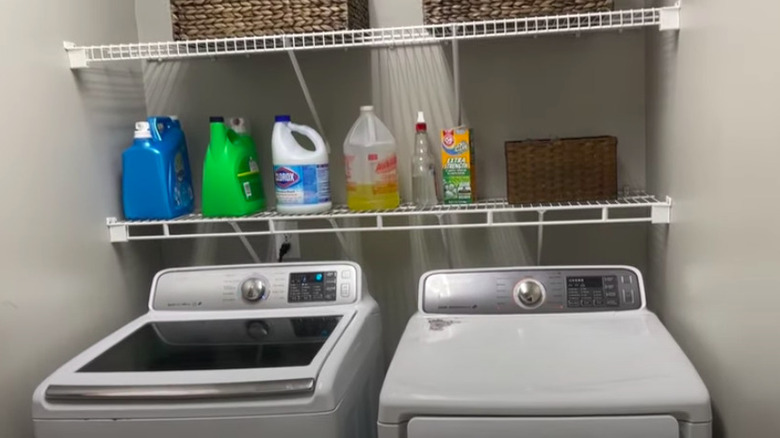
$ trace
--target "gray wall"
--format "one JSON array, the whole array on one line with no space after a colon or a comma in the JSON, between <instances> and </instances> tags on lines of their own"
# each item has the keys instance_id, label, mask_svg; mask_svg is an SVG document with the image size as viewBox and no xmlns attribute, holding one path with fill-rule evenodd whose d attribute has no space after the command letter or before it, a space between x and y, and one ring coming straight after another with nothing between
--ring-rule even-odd
<instances>
[{"instance_id":1,"label":"gray wall","mask_svg":"<svg viewBox=\"0 0 780 438\"><path fill-rule=\"evenodd\" d=\"M622 184L645 188L645 121L644 32L636 32L471 42L461 43L464 118L475 128L478 152L479 195L483 198L505 197L503 141L513 139L610 134L620 137L620 177ZM402 163L408 162L413 142L413 125L418 108L426 111L431 133L456 123L449 45L392 49L363 49L305 52L298 55L332 147L331 174L335 201L345 201L341 145L362 104L373 103L398 140ZM200 169L208 140L208 115L244 115L251 119L256 140L266 169L271 166L270 137L274 113L291 113L298 122L314 125L286 54L148 64L144 71L149 112L179 114L187 131L197 188L200 184ZM305 260L351 258L364 265L372 292L383 307L388 353L392 352L408 315L415 309L416 281L424 271L437 268L523 265L536 263L536 233L532 230L511 230L398 233L369 233L349 236L348 248L342 248L335 236L307 236L300 240ZM626 263L644 268L646 259L646 226L552 227L545 230L543 264ZM245 249L232 239L227 240L165 243L166 263L172 265L249 262ZM140 41L168 40L172 37L166 0L136 0ZM421 24L421 0L372 0L372 23L374 27ZM401 165L403 195L410 195L408 166ZM268 240L256 238L251 241L270 261ZM273 199L270 170L264 174L268 199Z\"/></svg>"},{"instance_id":2,"label":"gray wall","mask_svg":"<svg viewBox=\"0 0 780 438\"><path fill-rule=\"evenodd\" d=\"M780 382L776 375L780 365L780 299L774 275L777 271L780 233L775 215L780 184L777 171L780 154L777 144L780 137L780 86L780 64L777 57L779 3L771 1L752 2L744 7L731 0L684 0L682 13L683 27L678 39L672 34L653 34L648 43L648 178L654 190L674 196L673 222L667 233L655 232L650 238L652 304L698 368L710 390L717 419L717 436L732 438L760 438L780 436Z\"/></svg>"},{"instance_id":3,"label":"gray wall","mask_svg":"<svg viewBox=\"0 0 780 438\"><path fill-rule=\"evenodd\" d=\"M7 438L32 437L31 398L34 387L61 364L143 310L152 274L158 267L159 251L154 245L112 246L109 242L104 218L121 214L119 198L120 153L128 144L132 123L146 114L140 64L114 65L107 69L96 68L74 75L68 67L62 40L93 43L134 41L137 37L132 0L106 0L37 1L7 0L0 3L0 39L3 43L1 118L4 122L3 145L4 155L0 163L0 198L3 202L0 235L0 357L0 436Z\"/></svg>"}]
</instances>

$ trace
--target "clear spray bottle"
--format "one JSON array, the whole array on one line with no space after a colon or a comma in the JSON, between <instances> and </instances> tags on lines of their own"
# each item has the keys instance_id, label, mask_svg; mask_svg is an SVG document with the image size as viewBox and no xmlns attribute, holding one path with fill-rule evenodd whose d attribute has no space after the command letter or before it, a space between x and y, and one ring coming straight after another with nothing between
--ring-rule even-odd
<instances>
[{"instance_id":1,"label":"clear spray bottle","mask_svg":"<svg viewBox=\"0 0 780 438\"><path fill-rule=\"evenodd\" d=\"M425 121L423 112L419 111L416 126L416 131L414 152L412 160L412 175L413 201L417 206L426 207L433 206L438 203L435 176L434 159L430 149L430 144L427 133L427 126Z\"/></svg>"}]
</instances>

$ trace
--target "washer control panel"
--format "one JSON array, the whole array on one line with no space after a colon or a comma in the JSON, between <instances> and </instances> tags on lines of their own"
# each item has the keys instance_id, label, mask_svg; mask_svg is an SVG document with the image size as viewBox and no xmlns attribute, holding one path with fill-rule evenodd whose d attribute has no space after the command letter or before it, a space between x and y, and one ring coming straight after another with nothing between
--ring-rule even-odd
<instances>
[{"instance_id":1,"label":"washer control panel","mask_svg":"<svg viewBox=\"0 0 780 438\"><path fill-rule=\"evenodd\" d=\"M563 313L634 310L643 307L644 288L636 271L622 267L600 268L545 268L481 270L469 271L440 271L425 275L421 281L421 310L427 313L450 314L511 314L534 313Z\"/></svg>"},{"instance_id":2,"label":"washer control panel","mask_svg":"<svg viewBox=\"0 0 780 438\"><path fill-rule=\"evenodd\" d=\"M329 306L355 303L360 297L361 288L359 268L354 265L342 263L321 264L271 265L177 269L163 272L156 279L152 289L151 305L153 309L169 311L216 310L241 310Z\"/></svg>"}]
</instances>

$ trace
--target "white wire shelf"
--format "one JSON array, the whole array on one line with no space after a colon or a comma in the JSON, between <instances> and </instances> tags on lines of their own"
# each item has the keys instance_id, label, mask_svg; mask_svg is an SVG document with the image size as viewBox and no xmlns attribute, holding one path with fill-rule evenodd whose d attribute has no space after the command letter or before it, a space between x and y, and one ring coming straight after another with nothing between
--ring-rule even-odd
<instances>
[{"instance_id":1,"label":"white wire shelf","mask_svg":"<svg viewBox=\"0 0 780 438\"><path fill-rule=\"evenodd\" d=\"M351 211L343 207L319 214L286 215L275 212L263 212L251 216L223 218L206 218L199 214L193 214L170 220L134 221L123 221L116 218L108 218L107 223L111 242L250 236L264 236L280 234L312 234L377 231L409 231L413 230L566 225L633 223L665 224L670 222L672 202L671 198L661 199L645 193L636 193L615 200L512 205L500 200L488 201L467 205L441 205L434 207L422 208L407 204L393 210ZM294 221L295 227L287 226Z\"/></svg>"},{"instance_id":2,"label":"white wire shelf","mask_svg":"<svg viewBox=\"0 0 780 438\"><path fill-rule=\"evenodd\" d=\"M670 7L631 9L588 13L448 24L354 30L268 36L182 41L81 46L70 42L65 42L65 48L69 56L71 68L85 68L94 63L128 60L155 60L159 61L234 55L244 55L286 51L362 47L398 46L428 44L446 41L504 37L533 36L653 27L663 30L679 29L680 4Z\"/></svg>"}]
</instances>

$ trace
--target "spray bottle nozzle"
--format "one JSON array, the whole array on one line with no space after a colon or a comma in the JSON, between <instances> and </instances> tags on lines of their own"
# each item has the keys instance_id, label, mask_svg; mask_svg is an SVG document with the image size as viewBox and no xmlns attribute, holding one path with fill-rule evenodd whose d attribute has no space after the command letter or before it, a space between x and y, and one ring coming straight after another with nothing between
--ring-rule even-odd
<instances>
[{"instance_id":1,"label":"spray bottle nozzle","mask_svg":"<svg viewBox=\"0 0 780 438\"><path fill-rule=\"evenodd\" d=\"M423 131L427 131L427 124L426 124L423 111L418 111L418 115L416 125L416 129L418 132Z\"/></svg>"}]
</instances>

